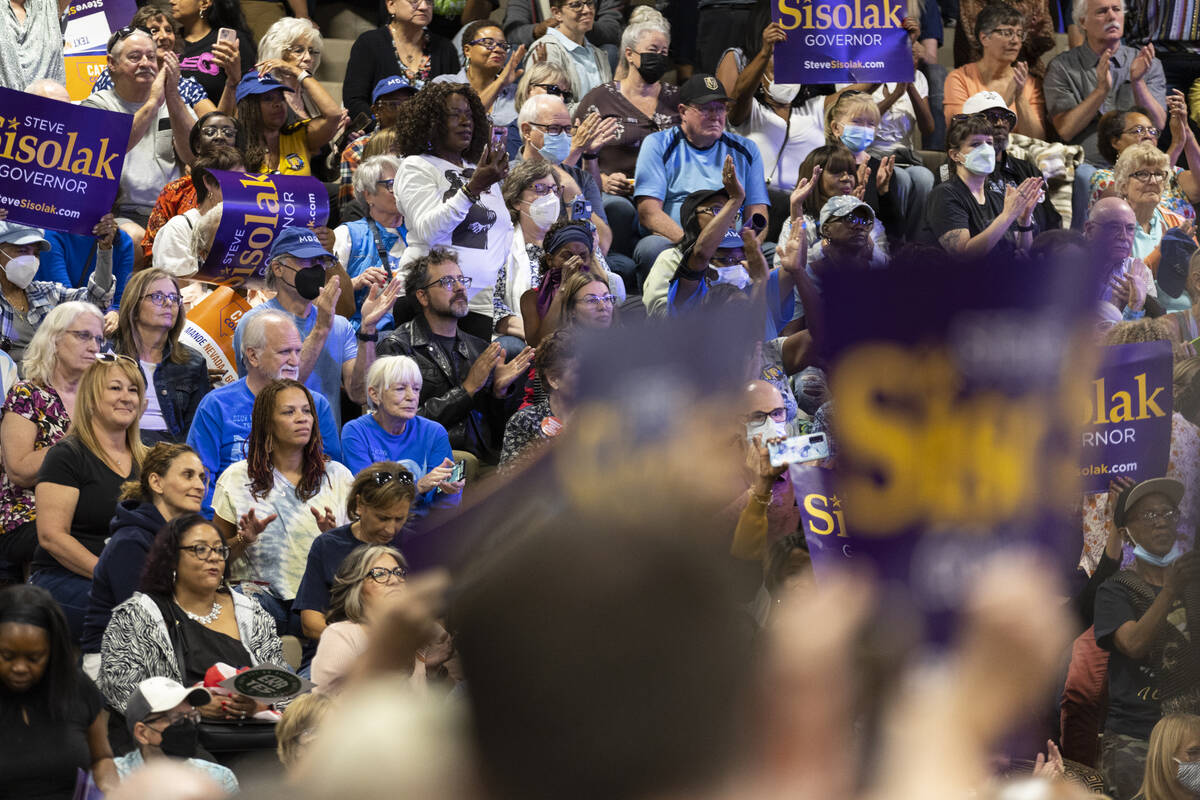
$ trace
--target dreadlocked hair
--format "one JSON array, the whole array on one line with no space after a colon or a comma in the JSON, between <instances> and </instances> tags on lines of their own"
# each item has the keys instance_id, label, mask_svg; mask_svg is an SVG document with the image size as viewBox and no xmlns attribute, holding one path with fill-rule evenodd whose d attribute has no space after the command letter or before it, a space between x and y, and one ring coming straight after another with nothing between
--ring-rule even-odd
<instances>
[{"instance_id":1,"label":"dreadlocked hair","mask_svg":"<svg viewBox=\"0 0 1200 800\"><path fill-rule=\"evenodd\" d=\"M312 415L313 423L311 434L303 452L302 477L296 488L297 496L306 502L318 493L326 473L321 435L317 419L315 404L309 390L302 384L292 379L278 379L267 384L257 396L253 407L251 430L247 448L247 470L252 496L258 500L264 499L274 487L274 468L272 457L274 446L273 424L278 398L285 390L296 389L302 391Z\"/></svg>"}]
</instances>

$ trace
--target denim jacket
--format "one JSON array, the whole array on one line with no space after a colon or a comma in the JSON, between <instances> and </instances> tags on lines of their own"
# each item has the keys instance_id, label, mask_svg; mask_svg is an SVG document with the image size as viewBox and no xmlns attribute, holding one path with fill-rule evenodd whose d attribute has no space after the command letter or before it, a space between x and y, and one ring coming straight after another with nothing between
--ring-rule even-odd
<instances>
[{"instance_id":1,"label":"denim jacket","mask_svg":"<svg viewBox=\"0 0 1200 800\"><path fill-rule=\"evenodd\" d=\"M198 352L185 346L184 351L189 359L181 364L173 362L168 355L156 367L153 377L154 387L160 409L167 426L167 431L155 431L143 432L143 440L151 439L147 444L158 441L185 442L194 415L201 400L212 387L208 372L206 359Z\"/></svg>"}]
</instances>

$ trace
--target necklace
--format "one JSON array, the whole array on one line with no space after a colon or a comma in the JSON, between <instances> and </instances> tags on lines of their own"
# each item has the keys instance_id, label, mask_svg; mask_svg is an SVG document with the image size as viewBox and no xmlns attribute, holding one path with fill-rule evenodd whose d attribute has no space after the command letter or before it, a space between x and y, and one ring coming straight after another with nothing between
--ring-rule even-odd
<instances>
[{"instance_id":1,"label":"necklace","mask_svg":"<svg viewBox=\"0 0 1200 800\"><path fill-rule=\"evenodd\" d=\"M215 621L221 614L223 607L218 601L214 600L211 610L207 615L199 615L189 612L180 605L180 607L184 612L188 618L196 622L207 625Z\"/></svg>"}]
</instances>

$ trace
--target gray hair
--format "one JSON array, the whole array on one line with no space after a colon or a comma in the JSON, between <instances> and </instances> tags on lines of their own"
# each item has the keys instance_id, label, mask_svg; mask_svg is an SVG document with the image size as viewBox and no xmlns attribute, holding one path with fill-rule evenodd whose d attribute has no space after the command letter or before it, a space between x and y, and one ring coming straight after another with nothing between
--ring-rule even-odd
<instances>
[{"instance_id":1,"label":"gray hair","mask_svg":"<svg viewBox=\"0 0 1200 800\"><path fill-rule=\"evenodd\" d=\"M365 605L363 601L363 584L374 562L379 558L386 555L394 559L398 566L407 569L408 565L406 560L399 550L389 545L365 545L356 548L345 558L335 574L330 590L330 600L326 619L335 621L343 617L351 622L360 623L365 622Z\"/></svg>"},{"instance_id":2,"label":"gray hair","mask_svg":"<svg viewBox=\"0 0 1200 800\"><path fill-rule=\"evenodd\" d=\"M145 36L155 48L155 52L157 52L157 46L149 32L139 28L128 35L114 43L112 49L109 54L109 57L115 60L119 58L120 53L131 39L137 36Z\"/></svg>"},{"instance_id":3,"label":"gray hair","mask_svg":"<svg viewBox=\"0 0 1200 800\"><path fill-rule=\"evenodd\" d=\"M373 411L377 409L377 405L371 400L370 389L381 392L398 383L404 381L421 385L423 381L419 366L413 359L407 356L398 355L382 357L376 360L369 369L366 378L368 392L367 397L368 408Z\"/></svg>"},{"instance_id":4,"label":"gray hair","mask_svg":"<svg viewBox=\"0 0 1200 800\"><path fill-rule=\"evenodd\" d=\"M93 317L103 325L103 316L99 309L91 303L82 301L69 301L55 306L42 320L25 351L21 366L24 379L36 384L49 385L57 360L57 343L59 336L81 316L87 315Z\"/></svg>"},{"instance_id":5,"label":"gray hair","mask_svg":"<svg viewBox=\"0 0 1200 800\"><path fill-rule=\"evenodd\" d=\"M268 343L267 326L273 322L280 322L289 325L298 332L294 320L283 312L273 309L265 309L251 315L242 324L242 334L241 347L243 356L251 349L260 352L266 349Z\"/></svg>"},{"instance_id":6,"label":"gray hair","mask_svg":"<svg viewBox=\"0 0 1200 800\"><path fill-rule=\"evenodd\" d=\"M1089 0L1075 0L1073 7L1072 14L1074 22L1082 27L1086 18L1087 12L1087 8ZM1127 11L1126 3L1122 2L1122 10Z\"/></svg>"},{"instance_id":7,"label":"gray hair","mask_svg":"<svg viewBox=\"0 0 1200 800\"><path fill-rule=\"evenodd\" d=\"M626 26L622 33L620 43L622 54L627 48L636 51L641 38L647 34L654 33L662 33L670 44L670 24L659 14L657 19L647 14L640 21L632 22Z\"/></svg>"},{"instance_id":8,"label":"gray hair","mask_svg":"<svg viewBox=\"0 0 1200 800\"><path fill-rule=\"evenodd\" d=\"M353 188L356 195L363 196L373 191L378 182L382 179L384 168L390 166L397 174L401 165L401 159L391 155L376 155L363 160L353 175Z\"/></svg>"},{"instance_id":9,"label":"gray hair","mask_svg":"<svg viewBox=\"0 0 1200 800\"><path fill-rule=\"evenodd\" d=\"M567 106L561 97L548 94L541 94L530 96L520 108L517 121L519 127L536 120L541 110L556 110L560 107L566 110Z\"/></svg>"},{"instance_id":10,"label":"gray hair","mask_svg":"<svg viewBox=\"0 0 1200 800\"><path fill-rule=\"evenodd\" d=\"M519 210L517 206L521 194L535 181L541 178L551 177L556 186L560 185L557 175L550 163L542 159L522 161L512 168L502 184L502 195L515 225L519 219Z\"/></svg>"},{"instance_id":11,"label":"gray hair","mask_svg":"<svg viewBox=\"0 0 1200 800\"><path fill-rule=\"evenodd\" d=\"M550 62L539 62L525 69L524 73L518 84L514 100L515 105L518 109L522 107L526 101L530 97L529 88L532 84L540 84L553 83L570 87L569 75L560 67Z\"/></svg>"},{"instance_id":12,"label":"gray hair","mask_svg":"<svg viewBox=\"0 0 1200 800\"><path fill-rule=\"evenodd\" d=\"M308 39L311 47L319 51L323 49L324 39L314 24L308 19L292 17L285 17L272 24L260 41L258 47L259 60L276 59L283 60L284 50L302 39ZM321 56L313 56L313 61L310 71L315 73L320 65Z\"/></svg>"},{"instance_id":13,"label":"gray hair","mask_svg":"<svg viewBox=\"0 0 1200 800\"><path fill-rule=\"evenodd\" d=\"M1169 158L1153 142L1140 142L1129 146L1122 151L1113 168L1113 184L1118 196L1125 197L1129 182L1133 173L1143 169L1151 169L1159 171L1165 171L1170 175Z\"/></svg>"}]
</instances>

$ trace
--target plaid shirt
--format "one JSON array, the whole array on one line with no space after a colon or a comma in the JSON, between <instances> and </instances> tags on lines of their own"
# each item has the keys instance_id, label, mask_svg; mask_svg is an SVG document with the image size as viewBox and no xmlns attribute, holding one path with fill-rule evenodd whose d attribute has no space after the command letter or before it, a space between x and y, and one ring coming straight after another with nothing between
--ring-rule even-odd
<instances>
[{"instance_id":1,"label":"plaid shirt","mask_svg":"<svg viewBox=\"0 0 1200 800\"><path fill-rule=\"evenodd\" d=\"M362 154L366 144L370 139L370 135L364 135L348 144L342 153L339 169L339 179L338 200L339 206L343 207L354 199L353 188L353 175L362 160Z\"/></svg>"},{"instance_id":2,"label":"plaid shirt","mask_svg":"<svg viewBox=\"0 0 1200 800\"><path fill-rule=\"evenodd\" d=\"M105 290L96 284L94 273L89 277L87 286L82 288L72 288L62 284L48 281L32 281L25 291L29 306L26 318L31 326L38 327L50 310L62 303L72 301L90 301L103 312L110 307L114 296L115 278ZM15 310L4 296L0 293L0 334L7 338L13 338ZM100 253L108 253L111 260L111 251L98 251L97 258L102 257Z\"/></svg>"}]
</instances>

